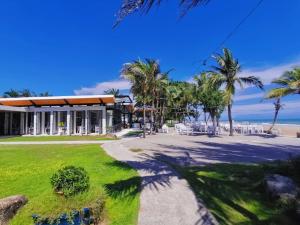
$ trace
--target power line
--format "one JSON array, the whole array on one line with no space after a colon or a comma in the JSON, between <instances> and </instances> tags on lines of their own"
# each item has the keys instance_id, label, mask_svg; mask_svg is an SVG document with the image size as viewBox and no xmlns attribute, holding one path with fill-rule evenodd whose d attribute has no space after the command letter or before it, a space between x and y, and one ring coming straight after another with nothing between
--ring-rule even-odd
<instances>
[{"instance_id":1,"label":"power line","mask_svg":"<svg viewBox=\"0 0 300 225\"><path fill-rule=\"evenodd\" d=\"M259 0L257 3L249 12L234 28L232 31L228 33L228 34L220 44L214 49L212 53L216 52L216 51L224 45L237 31L248 19L250 17L254 14L254 13L259 7L263 2L265 0ZM210 56L207 57L207 58L203 60L203 65L205 66L207 61L209 60Z\"/></svg>"}]
</instances>

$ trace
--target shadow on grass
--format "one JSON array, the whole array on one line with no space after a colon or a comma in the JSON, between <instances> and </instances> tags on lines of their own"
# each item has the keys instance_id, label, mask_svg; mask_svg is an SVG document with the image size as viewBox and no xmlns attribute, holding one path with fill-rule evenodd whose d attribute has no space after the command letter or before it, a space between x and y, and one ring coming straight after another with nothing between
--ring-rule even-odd
<instances>
[{"instance_id":1,"label":"shadow on grass","mask_svg":"<svg viewBox=\"0 0 300 225\"><path fill-rule=\"evenodd\" d=\"M141 177L135 176L137 177L133 177L126 180L122 180L109 184L107 184L104 186L107 194L111 197L117 199L117 198L121 198L134 199L139 193L141 189Z\"/></svg>"},{"instance_id":2,"label":"shadow on grass","mask_svg":"<svg viewBox=\"0 0 300 225\"><path fill-rule=\"evenodd\" d=\"M177 171L185 178L186 178L196 195L208 208L219 222L221 224L257 224L261 225L270 224L278 224L273 222L277 212L268 200L264 193L262 183L260 182L263 178L263 171L261 167L256 165L220 164L218 165L214 165L202 167L192 167L188 168L176 167Z\"/></svg>"}]
</instances>

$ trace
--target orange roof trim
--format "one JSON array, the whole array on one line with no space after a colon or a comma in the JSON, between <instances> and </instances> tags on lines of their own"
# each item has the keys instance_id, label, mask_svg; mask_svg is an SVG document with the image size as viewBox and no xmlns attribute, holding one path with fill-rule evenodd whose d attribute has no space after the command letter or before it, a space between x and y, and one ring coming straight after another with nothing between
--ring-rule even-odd
<instances>
[{"instance_id":1,"label":"orange roof trim","mask_svg":"<svg viewBox=\"0 0 300 225\"><path fill-rule=\"evenodd\" d=\"M9 106L23 107L28 106L55 106L60 105L58 106L65 105L80 105L101 104L114 104L116 101L114 96L112 95L89 95L85 96L72 96L40 97L31 97L9 98L0 98L0 105Z\"/></svg>"}]
</instances>

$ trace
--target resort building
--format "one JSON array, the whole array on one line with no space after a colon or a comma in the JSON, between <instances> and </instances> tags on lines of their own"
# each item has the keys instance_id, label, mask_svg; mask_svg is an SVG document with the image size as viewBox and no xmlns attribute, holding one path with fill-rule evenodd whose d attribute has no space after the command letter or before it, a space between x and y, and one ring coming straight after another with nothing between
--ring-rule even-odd
<instances>
[{"instance_id":1,"label":"resort building","mask_svg":"<svg viewBox=\"0 0 300 225\"><path fill-rule=\"evenodd\" d=\"M104 134L116 132L124 127L131 126L132 110L132 102L129 96L121 96L115 97L112 95L90 95L86 96L73 96L41 97L0 98L0 135L77 135Z\"/></svg>"}]
</instances>

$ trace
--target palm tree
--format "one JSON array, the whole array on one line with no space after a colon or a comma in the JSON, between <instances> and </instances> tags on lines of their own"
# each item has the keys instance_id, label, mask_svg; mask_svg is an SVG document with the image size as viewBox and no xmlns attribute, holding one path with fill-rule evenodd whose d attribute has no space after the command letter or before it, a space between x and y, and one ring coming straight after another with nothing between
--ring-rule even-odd
<instances>
[{"instance_id":1,"label":"palm tree","mask_svg":"<svg viewBox=\"0 0 300 225\"><path fill-rule=\"evenodd\" d=\"M212 78L212 83L217 84L220 88L223 84L225 86L224 91L224 96L228 111L228 118L230 125L230 136L233 136L233 130L232 111L233 97L235 93L237 83L242 89L244 84L249 85L253 85L263 90L263 84L259 78L254 76L242 77L237 76L241 71L241 67L237 59L234 58L230 50L224 47L223 51L223 55L219 54L213 56L215 59L218 65L213 67L216 73Z\"/></svg>"},{"instance_id":2,"label":"palm tree","mask_svg":"<svg viewBox=\"0 0 300 225\"><path fill-rule=\"evenodd\" d=\"M283 106L281 103L281 98L279 97L277 98L276 99L273 104L274 104L275 113L274 115L273 122L270 128L269 127L268 133L272 133L271 132L274 127L277 120L278 115L281 108L282 110Z\"/></svg>"},{"instance_id":3,"label":"palm tree","mask_svg":"<svg viewBox=\"0 0 300 225\"><path fill-rule=\"evenodd\" d=\"M285 72L282 76L277 79L273 80L272 83L278 86L280 87L273 88L271 91L268 92L267 97L268 98L278 98L292 94L300 94L300 68L295 68L295 69Z\"/></svg>"},{"instance_id":4,"label":"palm tree","mask_svg":"<svg viewBox=\"0 0 300 225\"><path fill-rule=\"evenodd\" d=\"M46 92L40 93L39 96L44 97L52 96L47 90Z\"/></svg>"},{"instance_id":5,"label":"palm tree","mask_svg":"<svg viewBox=\"0 0 300 225\"><path fill-rule=\"evenodd\" d=\"M117 20L115 24L115 26L119 24L126 16L135 12L140 11L148 12L154 5L158 5L158 7L163 0L122 0L122 4L120 9L118 13L117 14ZM186 12L192 8L202 5L208 4L207 3L211 0L179 0L179 4L182 8L182 16L186 14Z\"/></svg>"},{"instance_id":6,"label":"palm tree","mask_svg":"<svg viewBox=\"0 0 300 225\"><path fill-rule=\"evenodd\" d=\"M9 90L5 92L4 91L3 97L5 98L16 97L20 97L20 94L18 90L11 89Z\"/></svg>"},{"instance_id":7,"label":"palm tree","mask_svg":"<svg viewBox=\"0 0 300 225\"><path fill-rule=\"evenodd\" d=\"M280 101L282 97L292 94L300 94L300 68L296 68L294 69L286 72L280 77L272 81L272 83L278 86L270 90L267 94L266 98L270 98L268 99L274 98L276 99L274 103L275 111L275 113L272 126L270 127L269 131L271 131L276 123L279 111L283 106Z\"/></svg>"},{"instance_id":8,"label":"palm tree","mask_svg":"<svg viewBox=\"0 0 300 225\"><path fill-rule=\"evenodd\" d=\"M213 123L213 134L215 134L216 133L217 121L223 111L225 107L224 95L223 91L219 90L219 87L211 84L211 74L205 72L193 78L196 81L197 85L198 95L198 99L201 104L203 108L204 113L208 112L210 116Z\"/></svg>"},{"instance_id":9,"label":"palm tree","mask_svg":"<svg viewBox=\"0 0 300 225\"><path fill-rule=\"evenodd\" d=\"M149 105L150 102L153 102L153 91L154 81L160 71L157 61L153 60L146 59L145 62L140 60L136 60L131 63L124 64L121 73L124 78L128 79L131 83L131 91L135 97L137 101L142 103L143 107L143 124L144 122L143 131L143 136L145 139L146 129L145 125L146 117L146 105Z\"/></svg>"},{"instance_id":10,"label":"palm tree","mask_svg":"<svg viewBox=\"0 0 300 225\"><path fill-rule=\"evenodd\" d=\"M110 89L109 89L105 91L104 90L104 94L110 95L114 95L116 97L120 95L120 90L118 89L112 88Z\"/></svg>"}]
</instances>

